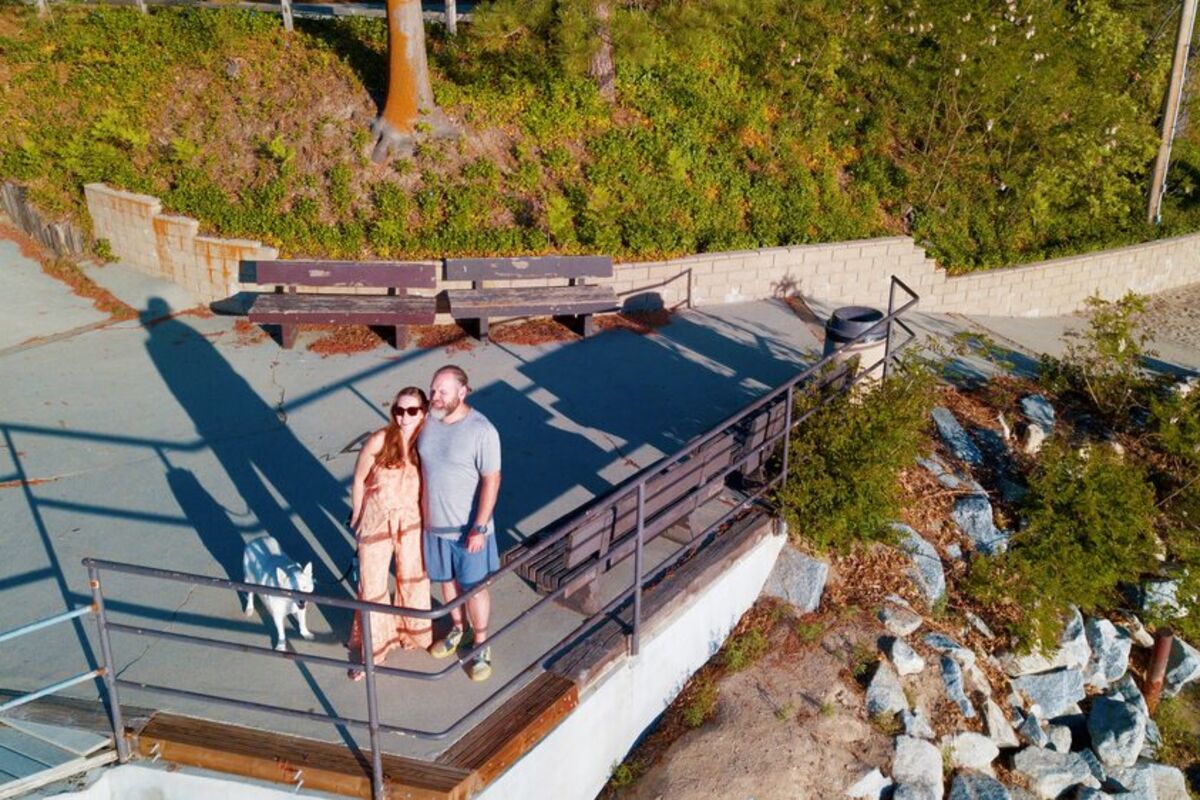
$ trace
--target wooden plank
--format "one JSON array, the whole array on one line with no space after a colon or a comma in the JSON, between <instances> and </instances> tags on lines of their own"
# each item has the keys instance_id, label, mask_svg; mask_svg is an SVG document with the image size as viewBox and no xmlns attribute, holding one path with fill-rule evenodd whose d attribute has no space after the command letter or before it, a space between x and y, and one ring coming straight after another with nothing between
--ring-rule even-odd
<instances>
[{"instance_id":1,"label":"wooden plank","mask_svg":"<svg viewBox=\"0 0 1200 800\"><path fill-rule=\"evenodd\" d=\"M7 711L2 719L7 724L17 724L18 720L23 720L84 730L106 736L112 733L111 723L104 705L98 701L56 696L41 698ZM123 719L127 730L136 732L148 722L155 712L151 709L122 703ZM0 701L11 699L25 693L0 688Z\"/></svg>"},{"instance_id":2,"label":"wooden plank","mask_svg":"<svg viewBox=\"0 0 1200 800\"><path fill-rule=\"evenodd\" d=\"M280 284L317 287L384 287L434 289L437 285L436 264L421 262L380 262L277 260L242 260L243 280L263 284Z\"/></svg>"},{"instance_id":3,"label":"wooden plank","mask_svg":"<svg viewBox=\"0 0 1200 800\"><path fill-rule=\"evenodd\" d=\"M22 779L34 775L52 765L43 763L35 759L0 745L0 770L17 778Z\"/></svg>"},{"instance_id":4,"label":"wooden plank","mask_svg":"<svg viewBox=\"0 0 1200 800\"><path fill-rule=\"evenodd\" d=\"M137 737L136 748L143 755L158 753L167 761L284 783L294 783L299 772L306 788L360 797L371 797L370 753L353 752L343 745L324 742L172 714L157 714ZM381 758L390 796L427 800L463 800L480 788L478 779L469 770L385 753Z\"/></svg>"},{"instance_id":5,"label":"wooden plank","mask_svg":"<svg viewBox=\"0 0 1200 800\"><path fill-rule=\"evenodd\" d=\"M527 753L564 719L578 705L578 693L574 682L553 673L543 673L532 683L520 691L438 758L438 762L474 771L483 785L487 785Z\"/></svg>"},{"instance_id":6,"label":"wooden plank","mask_svg":"<svg viewBox=\"0 0 1200 800\"><path fill-rule=\"evenodd\" d=\"M445 272L447 280L509 280L554 278L569 279L613 277L613 262L610 256L541 256L518 258L456 258L446 259Z\"/></svg>"},{"instance_id":7,"label":"wooden plank","mask_svg":"<svg viewBox=\"0 0 1200 800\"><path fill-rule=\"evenodd\" d=\"M387 326L410 324L433 324L436 314L436 302L434 298L395 296L370 296L290 293L286 294L261 294L256 297L248 313L251 322L263 324L353 324Z\"/></svg>"},{"instance_id":8,"label":"wooden plank","mask_svg":"<svg viewBox=\"0 0 1200 800\"><path fill-rule=\"evenodd\" d=\"M590 314L618 310L619 302L612 288L601 286L578 286L574 287L536 287L505 289L490 289L448 290L446 294L451 316L457 319L470 319L505 316L520 316L543 315L549 316Z\"/></svg>"}]
</instances>

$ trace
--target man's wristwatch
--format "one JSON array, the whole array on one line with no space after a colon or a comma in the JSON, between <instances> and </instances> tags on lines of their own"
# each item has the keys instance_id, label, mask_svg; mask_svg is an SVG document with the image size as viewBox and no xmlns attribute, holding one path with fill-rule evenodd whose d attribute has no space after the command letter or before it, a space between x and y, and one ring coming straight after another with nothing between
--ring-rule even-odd
<instances>
[{"instance_id":1,"label":"man's wristwatch","mask_svg":"<svg viewBox=\"0 0 1200 800\"><path fill-rule=\"evenodd\" d=\"M489 533L490 525L481 525L478 523L474 523L469 530L469 535L471 534L478 533L482 535L486 535Z\"/></svg>"}]
</instances>

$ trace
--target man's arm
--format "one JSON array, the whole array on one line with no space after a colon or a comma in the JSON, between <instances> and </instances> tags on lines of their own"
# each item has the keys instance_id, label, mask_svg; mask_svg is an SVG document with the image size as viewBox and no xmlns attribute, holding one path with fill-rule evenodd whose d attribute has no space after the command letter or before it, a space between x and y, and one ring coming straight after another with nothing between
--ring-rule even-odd
<instances>
[{"instance_id":1,"label":"man's arm","mask_svg":"<svg viewBox=\"0 0 1200 800\"><path fill-rule=\"evenodd\" d=\"M485 534L480 533L492 519L496 504L501 480L501 472L495 472L481 475L476 519L467 540L467 552L474 553L482 550L485 544Z\"/></svg>"}]
</instances>

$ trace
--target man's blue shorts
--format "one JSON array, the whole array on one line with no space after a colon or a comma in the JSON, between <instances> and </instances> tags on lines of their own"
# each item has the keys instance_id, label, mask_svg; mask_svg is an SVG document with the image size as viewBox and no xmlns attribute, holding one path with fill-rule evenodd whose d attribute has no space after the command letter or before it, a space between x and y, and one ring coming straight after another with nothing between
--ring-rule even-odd
<instances>
[{"instance_id":1,"label":"man's blue shorts","mask_svg":"<svg viewBox=\"0 0 1200 800\"><path fill-rule=\"evenodd\" d=\"M424 558L428 579L434 582L444 582L455 581L464 591L481 583L492 573L500 568L495 533L485 535L485 547L477 553L468 553L466 546L467 536L455 537L437 536L426 532L423 537Z\"/></svg>"}]
</instances>

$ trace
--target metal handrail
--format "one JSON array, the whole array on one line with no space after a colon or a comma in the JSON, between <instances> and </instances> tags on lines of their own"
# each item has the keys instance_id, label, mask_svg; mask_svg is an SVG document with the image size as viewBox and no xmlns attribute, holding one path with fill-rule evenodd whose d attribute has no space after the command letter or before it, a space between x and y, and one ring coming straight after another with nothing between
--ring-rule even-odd
<instances>
[{"instance_id":1,"label":"metal handrail","mask_svg":"<svg viewBox=\"0 0 1200 800\"><path fill-rule=\"evenodd\" d=\"M120 761L128 760L128 744L124 741L118 686L250 708L271 713L369 729L372 754L373 797L384 798L380 736L381 731L430 740L445 738L483 710L488 702L539 666L549 654L566 650L598 622L632 600L630 654L636 656L640 650L643 589L655 583L673 567L712 538L723 525L788 478L791 432L823 405L881 369L886 377L896 354L916 338L916 334L900 317L918 303L919 296L899 278L891 277L887 315L792 378L683 445L676 452L643 469L548 528L519 554L480 584L436 609L416 609L297 591L213 577L92 558L82 559L89 575L99 627L103 667L95 672L105 680ZM379 718L376 685L378 675L428 681L439 680L547 604L560 598L570 587L569 582L538 600L488 638L439 671L416 671L375 665L372 658L362 658L362 663L292 652L107 621L99 573L107 571L204 586L301 600L360 612L363 641L370 641L370 619L375 613L429 620L440 619L567 536L574 527L611 511L635 494L636 527L612 541L613 548L626 548L624 554L603 556L597 569L609 569L633 555L635 571L631 585L538 656L530 665L441 731L424 731L383 723ZM368 719L364 720L245 701L118 678L111 673L113 662L109 632L115 631L324 666L362 668L368 703ZM644 562L647 484L725 433L771 405L784 401L784 425L772 435L769 416L761 440L737 459L653 515L655 519L687 502L752 459L759 459L782 443L781 471L646 574ZM844 349L873 336L881 327L886 330L884 357L850 377L797 418L793 413L796 388L824 374ZM893 345L893 325L908 334L898 347ZM898 308L895 304L897 288L910 297ZM625 547L632 539L633 553Z\"/></svg>"},{"instance_id":2,"label":"metal handrail","mask_svg":"<svg viewBox=\"0 0 1200 800\"><path fill-rule=\"evenodd\" d=\"M105 667L100 667L14 698L0 705L0 714L33 701L85 682L92 680L105 674ZM76 619L94 612L94 606L82 606L72 610L39 620L0 634L0 643L39 631L47 627Z\"/></svg>"}]
</instances>

